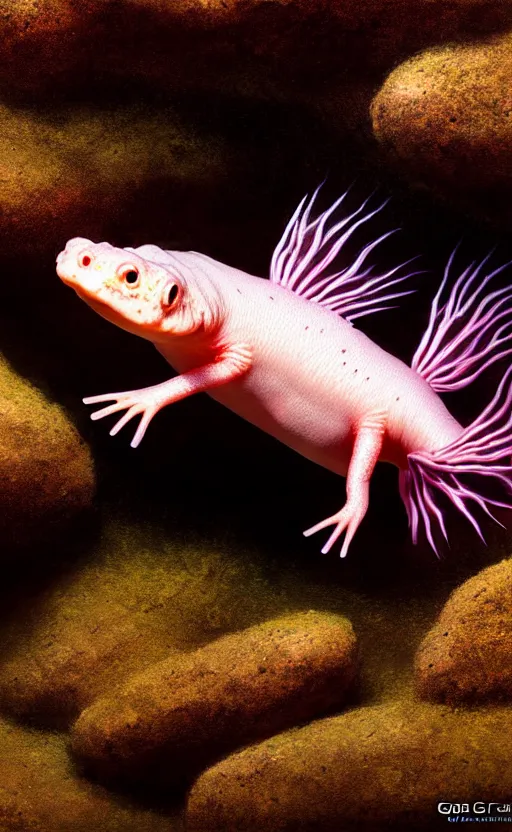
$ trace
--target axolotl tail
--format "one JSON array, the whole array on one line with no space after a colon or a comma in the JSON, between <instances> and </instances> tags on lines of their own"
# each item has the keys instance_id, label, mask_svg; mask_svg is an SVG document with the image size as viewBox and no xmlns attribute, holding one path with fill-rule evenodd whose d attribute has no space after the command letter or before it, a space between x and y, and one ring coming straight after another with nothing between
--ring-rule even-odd
<instances>
[{"instance_id":1,"label":"axolotl tail","mask_svg":"<svg viewBox=\"0 0 512 832\"><path fill-rule=\"evenodd\" d=\"M437 554L434 532L436 528L448 539L439 498L447 498L470 522L483 540L483 536L474 510L479 508L498 522L491 512L491 506L512 507L512 367L508 367L493 399L480 415L455 441L435 451L408 454L408 470L400 472L400 492L407 511L413 542L417 541L419 528L423 527L430 544ZM443 300L455 251L448 263L440 288L433 302L428 326L411 365L437 392L456 391L471 383L494 362L512 353L512 290L510 286L486 293L489 282L509 264L504 265L482 278L481 271L488 258L475 268L474 264L466 269Z\"/></svg>"}]
</instances>

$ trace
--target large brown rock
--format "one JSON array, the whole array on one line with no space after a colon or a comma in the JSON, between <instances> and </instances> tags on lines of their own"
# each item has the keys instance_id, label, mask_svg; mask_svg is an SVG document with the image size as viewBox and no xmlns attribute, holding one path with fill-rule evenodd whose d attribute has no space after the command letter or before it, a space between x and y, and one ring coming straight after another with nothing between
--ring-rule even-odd
<instances>
[{"instance_id":1,"label":"large brown rock","mask_svg":"<svg viewBox=\"0 0 512 832\"><path fill-rule=\"evenodd\" d=\"M0 0L0 19L3 26L0 44L0 67L8 95L14 89L36 91L58 85L89 88L112 76L124 79L140 78L174 89L210 89L262 96L303 95L304 90L322 92L318 84L351 68L361 75L372 69L392 66L396 60L434 42L441 42L461 33L483 34L511 24L512 12L511 0L455 0L449 4L427 0L371 0L362 4L359 0L236 0L177 0L171 3L160 0L134 0L111 4L100 0L51 0L42 4L31 0Z\"/></svg>"},{"instance_id":2,"label":"large brown rock","mask_svg":"<svg viewBox=\"0 0 512 832\"><path fill-rule=\"evenodd\" d=\"M0 542L4 549L36 543L40 544L45 539L60 532L70 519L91 505L95 484L93 465L90 451L59 404L51 402L38 390L16 373L0 355Z\"/></svg>"},{"instance_id":3,"label":"large brown rock","mask_svg":"<svg viewBox=\"0 0 512 832\"><path fill-rule=\"evenodd\" d=\"M215 0L205 3L200 0L178 0L172 3L150 0L112 4L97 0L86 0L79 4L66 0L54 0L44 5L29 0L2 0L4 29L0 50L0 65L3 77L12 76L16 88L26 91L48 89L50 85L93 84L103 77L142 78L175 89L195 87L243 91L259 94L274 94L283 84L276 84L274 61L287 55L293 64L281 59L279 69L289 79L305 53L311 28L325 41L325 11L322 0L313 3L302 0L253 0L249 2ZM56 49L60 60L55 61Z\"/></svg>"},{"instance_id":4,"label":"large brown rock","mask_svg":"<svg viewBox=\"0 0 512 832\"><path fill-rule=\"evenodd\" d=\"M476 213L509 224L512 220L512 97L510 80L512 72L512 33L472 43L449 45L431 49L398 66L388 77L374 99L371 108L374 134L391 162L415 182L427 186L448 199L467 205Z\"/></svg>"},{"instance_id":5,"label":"large brown rock","mask_svg":"<svg viewBox=\"0 0 512 832\"><path fill-rule=\"evenodd\" d=\"M209 543L200 545L169 540L169 531L139 519L136 524L111 509L108 521L104 522L100 541L90 549L84 560L28 601L21 599L17 605L18 613L2 632L0 672L0 706L5 711L38 724L65 726L96 698L111 692L129 676L176 651L191 649L239 626L250 624L273 609L270 594L255 562L243 552L235 554Z\"/></svg>"},{"instance_id":6,"label":"large brown rock","mask_svg":"<svg viewBox=\"0 0 512 832\"><path fill-rule=\"evenodd\" d=\"M133 778L174 784L181 783L213 760L242 745L305 721L343 704L356 672L356 640L349 622L338 615L312 612L287 615L226 636L194 652L164 660L132 678L113 696L97 701L82 713L73 730L73 750L89 769L108 778L128 775Z\"/></svg>"},{"instance_id":7,"label":"large brown rock","mask_svg":"<svg viewBox=\"0 0 512 832\"><path fill-rule=\"evenodd\" d=\"M508 796L512 774L512 759L509 740L512 727L512 710L508 708L456 713L446 707L413 702L395 703L358 709L343 715L318 721L247 748L215 765L200 776L189 794L186 818L187 832L320 832L336 832L340 830L429 829L446 828L447 819L438 812L438 802L505 801Z\"/></svg>"},{"instance_id":8,"label":"large brown rock","mask_svg":"<svg viewBox=\"0 0 512 832\"><path fill-rule=\"evenodd\" d=\"M84 236L99 241L122 224L127 233L136 227L139 240L159 240L164 231L168 234L174 217L184 213L183 193L186 188L189 202L199 187L204 200L225 173L226 157L224 143L212 135L201 138L190 128L183 126L175 112L166 107L156 112L142 106L79 109L19 108L0 103L0 205L2 213L3 242L0 248L1 256L16 262L15 280L29 257L33 269L33 255L39 253L38 270L51 261L69 237ZM149 198L157 192L161 201ZM27 278L22 283L26 292Z\"/></svg>"},{"instance_id":9,"label":"large brown rock","mask_svg":"<svg viewBox=\"0 0 512 832\"><path fill-rule=\"evenodd\" d=\"M0 829L4 832L120 832L171 832L180 828L176 818L159 814L118 799L100 787L72 775L64 737L53 734L45 734L20 728L1 720L0 725Z\"/></svg>"},{"instance_id":10,"label":"large brown rock","mask_svg":"<svg viewBox=\"0 0 512 832\"><path fill-rule=\"evenodd\" d=\"M453 592L444 607L437 621L424 639L418 650L415 661L415 680L417 689L421 696L432 700L454 703L507 699L512 699L512 560L507 559L484 570L464 583Z\"/></svg>"}]
</instances>

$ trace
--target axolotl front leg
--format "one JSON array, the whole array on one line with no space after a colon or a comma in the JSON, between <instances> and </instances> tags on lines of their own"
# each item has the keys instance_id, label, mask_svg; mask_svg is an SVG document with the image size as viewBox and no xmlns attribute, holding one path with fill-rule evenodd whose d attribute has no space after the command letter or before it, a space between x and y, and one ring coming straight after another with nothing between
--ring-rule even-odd
<instances>
[{"instance_id":1,"label":"axolotl front leg","mask_svg":"<svg viewBox=\"0 0 512 832\"><path fill-rule=\"evenodd\" d=\"M335 529L321 551L326 554L346 529L346 533L340 556L345 557L352 539L367 510L369 501L369 482L382 448L386 423L386 415L380 412L363 420L357 430L347 475L347 500L345 504L338 512L315 525L304 532L304 536L309 536L331 525L335 525Z\"/></svg>"},{"instance_id":2,"label":"axolotl front leg","mask_svg":"<svg viewBox=\"0 0 512 832\"><path fill-rule=\"evenodd\" d=\"M205 392L234 380L247 372L252 365L252 350L244 345L238 345L224 351L215 361L189 371L158 385L126 392L106 394L84 398L84 403L93 404L115 400L113 404L92 413L91 418L95 420L127 410L110 431L110 435L116 435L134 416L143 415L130 445L135 448L140 444L150 422L159 410L168 405L199 392ZM340 511L304 532L305 537L331 525L336 527L321 552L327 553L346 529L346 533L340 557L345 557L350 543L367 510L369 499L369 482L382 448L386 421L385 414L375 414L362 421L357 430L347 476L347 502Z\"/></svg>"},{"instance_id":3,"label":"axolotl front leg","mask_svg":"<svg viewBox=\"0 0 512 832\"><path fill-rule=\"evenodd\" d=\"M252 364L252 351L247 345L237 345L224 350L215 361L191 370L160 384L141 389L117 393L103 394L82 399L85 404L93 404L115 400L113 404L92 413L90 418L97 420L123 410L127 411L110 431L110 435L116 435L134 416L143 415L130 445L135 448L139 445L152 419L160 409L196 393L207 391L238 378L249 370Z\"/></svg>"}]
</instances>

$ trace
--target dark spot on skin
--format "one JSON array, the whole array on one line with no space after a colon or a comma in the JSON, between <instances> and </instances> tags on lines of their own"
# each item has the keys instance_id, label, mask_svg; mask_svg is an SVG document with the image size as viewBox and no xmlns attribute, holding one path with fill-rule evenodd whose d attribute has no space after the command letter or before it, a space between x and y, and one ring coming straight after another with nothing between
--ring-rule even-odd
<instances>
[{"instance_id":1,"label":"dark spot on skin","mask_svg":"<svg viewBox=\"0 0 512 832\"><path fill-rule=\"evenodd\" d=\"M273 296L269 296L271 300L274 300L274 297Z\"/></svg>"},{"instance_id":2,"label":"dark spot on skin","mask_svg":"<svg viewBox=\"0 0 512 832\"><path fill-rule=\"evenodd\" d=\"M369 379L369 377L365 377L367 378L364 380L368 381Z\"/></svg>"},{"instance_id":3,"label":"dark spot on skin","mask_svg":"<svg viewBox=\"0 0 512 832\"><path fill-rule=\"evenodd\" d=\"M307 326L306 325L305 330L308 330L309 328L309 326Z\"/></svg>"},{"instance_id":4,"label":"dark spot on skin","mask_svg":"<svg viewBox=\"0 0 512 832\"><path fill-rule=\"evenodd\" d=\"M354 371L354 374L358 372L358 371L356 368Z\"/></svg>"},{"instance_id":5,"label":"dark spot on skin","mask_svg":"<svg viewBox=\"0 0 512 832\"><path fill-rule=\"evenodd\" d=\"M346 366L346 362L347 361L343 362L343 366Z\"/></svg>"},{"instance_id":6,"label":"dark spot on skin","mask_svg":"<svg viewBox=\"0 0 512 832\"><path fill-rule=\"evenodd\" d=\"M341 350L342 354L346 353L346 349L343 349Z\"/></svg>"},{"instance_id":7,"label":"dark spot on skin","mask_svg":"<svg viewBox=\"0 0 512 832\"><path fill-rule=\"evenodd\" d=\"M400 401L399 400L400 397L397 397L396 400L396 401Z\"/></svg>"},{"instance_id":8,"label":"dark spot on skin","mask_svg":"<svg viewBox=\"0 0 512 832\"><path fill-rule=\"evenodd\" d=\"M324 330L325 329L320 330L320 334L321 334L325 331Z\"/></svg>"},{"instance_id":9,"label":"dark spot on skin","mask_svg":"<svg viewBox=\"0 0 512 832\"><path fill-rule=\"evenodd\" d=\"M237 292L240 294L242 294L240 289L238 288L237 287Z\"/></svg>"}]
</instances>

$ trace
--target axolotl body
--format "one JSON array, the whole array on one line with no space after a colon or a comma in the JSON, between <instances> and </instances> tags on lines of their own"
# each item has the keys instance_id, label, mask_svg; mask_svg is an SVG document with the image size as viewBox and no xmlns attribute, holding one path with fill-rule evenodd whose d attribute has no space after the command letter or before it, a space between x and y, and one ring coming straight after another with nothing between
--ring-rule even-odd
<instances>
[{"instance_id":1,"label":"axolotl body","mask_svg":"<svg viewBox=\"0 0 512 832\"><path fill-rule=\"evenodd\" d=\"M158 385L140 390L89 397L85 403L114 402L91 415L94 420L126 410L110 433L115 435L133 416L142 416L131 446L138 446L152 418L163 406L202 391L313 461L347 478L347 500L340 510L303 533L307 536L329 526L335 527L322 551L326 553L345 530L341 556L346 554L350 542L367 509L370 477L378 460L391 462L400 469L400 486L415 540L420 519L435 550L430 520L437 518L441 531L447 535L434 491L443 492L480 529L466 503L476 502L489 513L488 504L509 504L469 491L463 474L478 474L484 461L477 455L459 462L456 455L467 454L466 430L452 416L436 390L460 388L507 351L499 341L491 350L478 339L471 351L454 311L434 304L429 327L411 367L379 347L351 324L353 319L388 306L389 301L406 293L396 285L409 278L397 269L375 276L365 265L370 252L387 234L365 247L353 263L333 275L328 268L354 230L377 212L361 215L362 208L337 223L328 223L343 198L314 220L309 220L316 193L306 208L303 201L294 214L273 257L270 282L225 265L201 253L165 251L152 245L124 249L79 238L71 239L57 259L57 274L99 314L126 330L151 341L179 375ZM495 292L484 299L479 289L473 292L472 309L484 304L471 327L488 327L483 318L493 308L493 335L500 321L503 293ZM477 272L468 269L456 285L464 303ZM510 473L489 467L486 473L506 485ZM439 464L451 466L453 470L439 471Z\"/></svg>"}]
</instances>

